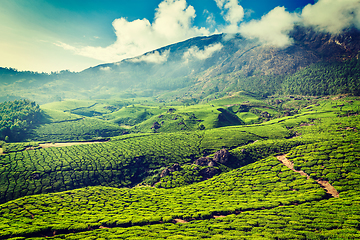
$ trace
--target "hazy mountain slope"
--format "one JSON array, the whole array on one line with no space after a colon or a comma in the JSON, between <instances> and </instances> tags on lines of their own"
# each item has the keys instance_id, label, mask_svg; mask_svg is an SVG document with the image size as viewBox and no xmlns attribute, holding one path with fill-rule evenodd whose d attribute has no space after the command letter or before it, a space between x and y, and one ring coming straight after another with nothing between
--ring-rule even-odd
<instances>
[{"instance_id":1,"label":"hazy mountain slope","mask_svg":"<svg viewBox=\"0 0 360 240\"><path fill-rule=\"evenodd\" d=\"M155 96L161 93L181 89L186 92L195 91L194 86L204 92L201 98L211 95L211 89L217 86L212 92L222 91L226 88L235 88L240 86L240 90L264 93L264 90L258 90L248 84L255 77L270 76L272 82L278 76L284 76L295 73L311 65L326 62L343 62L350 59L357 59L360 48L360 34L358 30L350 29L340 35L321 33L308 29L296 27L291 34L295 43L285 48L276 48L272 46L262 45L255 40L248 40L239 35L230 36L221 34L204 37L193 38L158 49L137 57L114 63L103 64L90 68L78 73L71 73L65 70L59 73L43 74L28 72L18 72L12 69L0 69L0 81L4 86L1 90L2 101L14 98L27 98L42 103L63 99L99 99L129 96ZM220 79L241 79L241 81L231 81L222 87Z\"/></svg>"}]
</instances>

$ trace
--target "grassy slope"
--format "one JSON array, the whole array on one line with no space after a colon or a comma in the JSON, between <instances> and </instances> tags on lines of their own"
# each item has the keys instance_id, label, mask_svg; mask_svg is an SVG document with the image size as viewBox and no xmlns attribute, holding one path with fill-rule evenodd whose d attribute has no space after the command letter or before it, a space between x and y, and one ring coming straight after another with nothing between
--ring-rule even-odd
<instances>
[{"instance_id":1,"label":"grassy slope","mask_svg":"<svg viewBox=\"0 0 360 240\"><path fill-rule=\"evenodd\" d=\"M93 139L99 137L107 137L120 135L127 130L114 123L93 117L86 117L88 111L81 110L82 108L86 109L92 106L91 112L104 113L108 113L111 111L105 108L104 109L104 104L93 101L72 100L70 101L57 102L46 104L41 106L44 114L44 124L40 124L30 131L27 137L29 141L51 141L56 142L73 141ZM81 113L85 112L84 115L79 115L80 112L78 112L73 109L78 109ZM76 112L76 114L72 113Z\"/></svg>"},{"instance_id":2,"label":"grassy slope","mask_svg":"<svg viewBox=\"0 0 360 240\"><path fill-rule=\"evenodd\" d=\"M307 172L311 176L309 180L290 170L271 157L221 175L200 183L173 189L159 189L146 187L127 189L118 189L103 187L94 187L53 194L27 197L2 204L2 233L4 237L12 235L25 236L39 236L57 231L56 239L70 238L75 239L87 238L126 239L133 237L153 239L174 236L181 238L197 239L201 237L230 239L247 237L251 238L280 239L358 238L360 234L358 227L360 205L358 164L360 159L359 133L355 131L349 132L345 138L341 137L346 130L336 131L336 124L331 124L335 133L330 133L334 140L299 146L292 149L288 155L295 162L295 166ZM340 198L328 198L323 189L312 179L328 179L340 193ZM349 119L336 119L344 125L351 128L360 124L357 116ZM187 224L171 224L173 220L180 218L191 222ZM212 219L220 214L228 217ZM97 229L101 226L115 228L107 229ZM309 159L313 162L309 164L304 159ZM314 176L313 171L318 172Z\"/></svg>"},{"instance_id":3,"label":"grassy slope","mask_svg":"<svg viewBox=\"0 0 360 240\"><path fill-rule=\"evenodd\" d=\"M358 164L360 160L359 137L358 131L359 117L351 112L357 110L360 102L349 99L329 99L303 110L300 114L272 120L256 126L241 126L199 131L197 137L188 133L160 134L153 135L123 136L106 143L90 147L79 146L57 149L34 151L34 157L30 152L14 153L2 157L2 176L7 172L4 184L27 178L41 189L46 189L46 183L52 187L57 180L69 182L70 189L80 187L84 174L100 174L93 179L100 182L113 174L124 163L135 164L139 161L154 164L188 161L204 152L211 153L223 147L234 148L231 152L238 160L255 161L266 156L290 151L289 158L294 161L296 167L305 171L314 179L322 178L330 181L340 193L340 199L326 199L324 192L319 186L282 166L273 157L260 161L200 183L173 189L136 188L132 189L118 189L99 187L82 189L48 195L33 196L22 198L2 204L2 236L29 234L33 232L39 235L56 230L65 233L72 231L79 232L58 237L79 239L87 237L92 238L106 237L110 239L115 238L145 237L150 238L176 236L180 238L198 238L202 236L222 237L232 239L236 236L260 238L302 238L313 239L333 237L346 238L358 238L359 182ZM39 163L39 177L26 173L26 159L30 159L32 167ZM174 218L199 219L187 224L165 224L160 222L171 222ZM21 184L9 184L10 192L21 192ZM117 228L86 231L89 227L95 229L100 226L118 226ZM215 214L237 214L219 219L209 219ZM291 132L299 137L292 139L284 140ZM51 178L52 173L60 171L62 176ZM68 161L65 155L80 157ZM62 218L57 217L58 208L62 209ZM253 144L246 144L255 140L261 140ZM99 161L97 157L103 157L105 162ZM154 225L141 226L150 222ZM10 195L10 199L20 195ZM276 149L279 145L285 148ZM91 160L95 156L96 163ZM103 185L95 181L95 185ZM118 156L125 160L119 161ZM127 172L123 167L120 171ZM32 155L28 158L23 155Z\"/></svg>"},{"instance_id":4,"label":"grassy slope","mask_svg":"<svg viewBox=\"0 0 360 240\"><path fill-rule=\"evenodd\" d=\"M106 137L118 135L124 132L165 132L192 131L200 129L211 129L220 127L259 123L283 116L296 114L302 107L317 103L319 100L308 98L291 98L287 97L262 99L248 94L244 92L237 92L225 97L205 103L193 105L178 105L174 102L169 105L149 99L138 98L123 100L71 100L46 104L41 106L44 110L46 118L46 124L39 125L28 137L29 140L42 141L46 140L51 141L70 141L85 140L100 137Z\"/></svg>"}]
</instances>

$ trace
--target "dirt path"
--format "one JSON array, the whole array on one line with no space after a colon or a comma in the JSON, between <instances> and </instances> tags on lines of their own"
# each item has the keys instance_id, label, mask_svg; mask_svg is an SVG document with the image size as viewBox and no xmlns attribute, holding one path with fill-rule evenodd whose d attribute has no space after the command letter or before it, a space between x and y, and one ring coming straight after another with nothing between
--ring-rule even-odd
<instances>
[{"instance_id":1,"label":"dirt path","mask_svg":"<svg viewBox=\"0 0 360 240\"><path fill-rule=\"evenodd\" d=\"M310 179L310 176L301 170L299 171L294 169L294 164L286 158L286 155L275 156L281 162L287 167L291 169L291 170L300 174L307 177L307 179ZM327 192L327 193L332 195L333 197L338 198L339 196L339 194L335 188L327 181L315 179L316 182L322 186Z\"/></svg>"},{"instance_id":2,"label":"dirt path","mask_svg":"<svg viewBox=\"0 0 360 240\"><path fill-rule=\"evenodd\" d=\"M77 145L90 144L101 143L108 142L106 141L94 141L90 142L73 142L57 143L51 143L39 144L39 147L43 148L56 147L61 147ZM25 150L33 150L36 148L32 147L28 147L30 148L26 148Z\"/></svg>"},{"instance_id":3,"label":"dirt path","mask_svg":"<svg viewBox=\"0 0 360 240\"><path fill-rule=\"evenodd\" d=\"M39 144L39 146L43 148L54 147L61 147L68 146L79 145L88 144L101 143L105 143L103 142L99 142L101 141L95 142L96 141L92 142L74 142L58 143L51 143Z\"/></svg>"},{"instance_id":4,"label":"dirt path","mask_svg":"<svg viewBox=\"0 0 360 240\"><path fill-rule=\"evenodd\" d=\"M3 150L4 149L0 148L0 155L4 155Z\"/></svg>"},{"instance_id":5,"label":"dirt path","mask_svg":"<svg viewBox=\"0 0 360 240\"><path fill-rule=\"evenodd\" d=\"M310 176L301 170L299 171L294 169L294 164L286 158L286 155L280 155L282 156L277 156L277 159L281 162L287 167L291 169L291 170L300 174L307 177L307 179L310 179Z\"/></svg>"}]
</instances>

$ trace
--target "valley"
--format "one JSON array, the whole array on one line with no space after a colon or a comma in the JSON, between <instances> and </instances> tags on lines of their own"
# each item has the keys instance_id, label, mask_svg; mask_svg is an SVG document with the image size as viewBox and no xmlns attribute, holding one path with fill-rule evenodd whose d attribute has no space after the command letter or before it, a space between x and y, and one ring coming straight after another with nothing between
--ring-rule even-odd
<instances>
[{"instance_id":1,"label":"valley","mask_svg":"<svg viewBox=\"0 0 360 240\"><path fill-rule=\"evenodd\" d=\"M289 33L295 42L284 49L263 45L252 39L247 39L238 34L230 37L222 34L193 38L154 50L138 57L92 67L77 73L66 71L51 73L22 72L9 68L0 68L0 183L0 239L254 239L360 239L360 89L359 30L349 29L342 34L329 34L298 26ZM209 49L216 49L205 58L185 57L196 50L204 53ZM169 59L160 63L145 61L149 56L165 54Z\"/></svg>"}]
</instances>

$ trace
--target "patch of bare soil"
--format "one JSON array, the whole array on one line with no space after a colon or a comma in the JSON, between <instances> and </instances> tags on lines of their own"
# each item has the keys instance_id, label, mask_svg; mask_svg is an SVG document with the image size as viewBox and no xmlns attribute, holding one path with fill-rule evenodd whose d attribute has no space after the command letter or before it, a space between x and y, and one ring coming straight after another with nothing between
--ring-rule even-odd
<instances>
[{"instance_id":1,"label":"patch of bare soil","mask_svg":"<svg viewBox=\"0 0 360 240\"><path fill-rule=\"evenodd\" d=\"M314 126L316 124L304 123L303 123L299 125L302 127L305 126Z\"/></svg>"},{"instance_id":2,"label":"patch of bare soil","mask_svg":"<svg viewBox=\"0 0 360 240\"><path fill-rule=\"evenodd\" d=\"M97 141L99 142L93 141L95 142L74 142L58 143L51 143L39 144L39 147L45 148L54 147L61 147L68 146L79 145L88 144L101 143L105 143L103 142Z\"/></svg>"},{"instance_id":3,"label":"patch of bare soil","mask_svg":"<svg viewBox=\"0 0 360 240\"><path fill-rule=\"evenodd\" d=\"M101 226L98 227L101 229L111 229L109 227Z\"/></svg>"},{"instance_id":4,"label":"patch of bare soil","mask_svg":"<svg viewBox=\"0 0 360 240\"><path fill-rule=\"evenodd\" d=\"M294 164L286 158L286 155L279 155L281 156L276 156L277 159L293 171L299 173L303 176L306 176L308 180L309 178L310 180L310 176L301 170L299 171L294 169ZM339 194L335 188L327 181L316 179L314 180L319 183L327 192L327 193L332 195L333 197L338 198L339 196Z\"/></svg>"},{"instance_id":5,"label":"patch of bare soil","mask_svg":"<svg viewBox=\"0 0 360 240\"><path fill-rule=\"evenodd\" d=\"M322 180L316 180L319 184L323 186L326 191L327 189L327 193L331 194L333 197L337 198L339 197L339 193L337 191L329 182Z\"/></svg>"},{"instance_id":6,"label":"patch of bare soil","mask_svg":"<svg viewBox=\"0 0 360 240\"><path fill-rule=\"evenodd\" d=\"M4 155L3 150L4 149L0 148L0 155Z\"/></svg>"},{"instance_id":7,"label":"patch of bare soil","mask_svg":"<svg viewBox=\"0 0 360 240\"><path fill-rule=\"evenodd\" d=\"M302 175L302 176L306 176L308 180L309 178L310 180L310 176L301 170L299 171L294 169L294 164L286 158L286 155L279 155L281 156L276 156L279 161L283 163L283 165L284 165L289 168L293 171L298 173Z\"/></svg>"},{"instance_id":8,"label":"patch of bare soil","mask_svg":"<svg viewBox=\"0 0 360 240\"><path fill-rule=\"evenodd\" d=\"M182 219L175 219L173 220L177 223L188 223L188 222Z\"/></svg>"},{"instance_id":9,"label":"patch of bare soil","mask_svg":"<svg viewBox=\"0 0 360 240\"><path fill-rule=\"evenodd\" d=\"M215 215L213 216L216 220L216 218L222 218L227 216L224 215Z\"/></svg>"}]
</instances>

